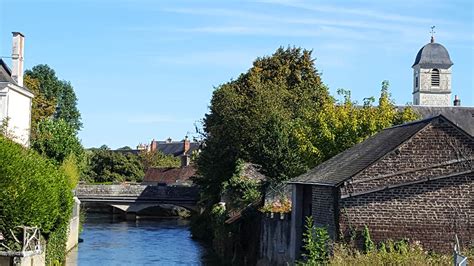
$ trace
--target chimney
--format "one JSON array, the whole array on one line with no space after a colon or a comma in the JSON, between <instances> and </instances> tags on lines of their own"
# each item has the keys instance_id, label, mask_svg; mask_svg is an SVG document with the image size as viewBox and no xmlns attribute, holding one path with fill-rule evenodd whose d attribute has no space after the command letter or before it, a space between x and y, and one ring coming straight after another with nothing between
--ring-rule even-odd
<instances>
[{"instance_id":1,"label":"chimney","mask_svg":"<svg viewBox=\"0 0 474 266\"><path fill-rule=\"evenodd\" d=\"M183 154L187 154L190 149L190 142L187 135L186 137L185 135L185 139L183 141Z\"/></svg>"},{"instance_id":2,"label":"chimney","mask_svg":"<svg viewBox=\"0 0 474 266\"><path fill-rule=\"evenodd\" d=\"M461 106L461 101L457 95L455 95L454 104L454 106Z\"/></svg>"},{"instance_id":3,"label":"chimney","mask_svg":"<svg viewBox=\"0 0 474 266\"><path fill-rule=\"evenodd\" d=\"M12 77L16 82L18 85L23 87L23 83L24 63L24 36L22 33L18 32L12 32L13 36L12 51Z\"/></svg>"},{"instance_id":4,"label":"chimney","mask_svg":"<svg viewBox=\"0 0 474 266\"><path fill-rule=\"evenodd\" d=\"M157 141L156 141L153 139L150 145L150 152L153 152L157 150Z\"/></svg>"},{"instance_id":5,"label":"chimney","mask_svg":"<svg viewBox=\"0 0 474 266\"><path fill-rule=\"evenodd\" d=\"M189 166L190 162L190 156L186 154L182 154L184 155L181 155L181 167L184 167Z\"/></svg>"}]
</instances>

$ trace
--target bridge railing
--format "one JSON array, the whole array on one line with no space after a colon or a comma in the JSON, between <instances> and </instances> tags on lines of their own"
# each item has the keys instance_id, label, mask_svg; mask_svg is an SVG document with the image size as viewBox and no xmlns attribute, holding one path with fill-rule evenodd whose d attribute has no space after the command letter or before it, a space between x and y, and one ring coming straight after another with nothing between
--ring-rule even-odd
<instances>
[{"instance_id":1,"label":"bridge railing","mask_svg":"<svg viewBox=\"0 0 474 266\"><path fill-rule=\"evenodd\" d=\"M197 200L199 197L199 189L194 186L190 187L178 186L164 186L142 185L79 185L76 189L76 194L79 198L100 197L136 197L139 199L184 199Z\"/></svg>"}]
</instances>

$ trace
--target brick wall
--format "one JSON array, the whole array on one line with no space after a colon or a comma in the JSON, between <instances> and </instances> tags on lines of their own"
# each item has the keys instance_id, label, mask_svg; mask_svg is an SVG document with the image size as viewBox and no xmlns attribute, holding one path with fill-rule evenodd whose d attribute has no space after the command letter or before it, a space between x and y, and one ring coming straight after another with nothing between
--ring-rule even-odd
<instances>
[{"instance_id":1,"label":"brick wall","mask_svg":"<svg viewBox=\"0 0 474 266\"><path fill-rule=\"evenodd\" d=\"M314 225L320 227L327 226L328 232L331 238L335 239L338 231L336 222L337 212L337 206L335 206L335 202L337 198L335 196L336 188L327 186L316 186L312 186L312 214L314 221Z\"/></svg>"},{"instance_id":2,"label":"brick wall","mask_svg":"<svg viewBox=\"0 0 474 266\"><path fill-rule=\"evenodd\" d=\"M420 180L431 177L435 177L468 170L472 169L474 160L466 161L466 157L470 157L474 156L474 141L447 122L433 122L402 145L395 151L385 156L380 160L360 173L350 180L346 181L343 187L341 187L341 194L346 195L350 193L358 193L391 185Z\"/></svg>"},{"instance_id":3,"label":"brick wall","mask_svg":"<svg viewBox=\"0 0 474 266\"><path fill-rule=\"evenodd\" d=\"M342 199L339 200L340 212L339 220L340 232L346 234L350 228L360 229L366 224L369 228L375 241L380 241L388 239L398 240L404 238L421 241L426 248L438 251L451 251L455 232L465 246L474 239L474 201L473 170L474 140L460 131L447 122L439 121L434 121L402 145L395 151L385 156L371 166L343 184L340 188ZM433 180L445 176L449 176L442 179Z\"/></svg>"},{"instance_id":4,"label":"brick wall","mask_svg":"<svg viewBox=\"0 0 474 266\"><path fill-rule=\"evenodd\" d=\"M465 247L474 240L474 173L414 184L346 198L340 200L340 228L343 233L348 232L350 228L360 229L366 224L369 228L373 239L377 242L389 239L398 240L406 237L411 241L420 241L425 248L429 250L449 252L452 248L455 233L457 233L461 242Z\"/></svg>"}]
</instances>

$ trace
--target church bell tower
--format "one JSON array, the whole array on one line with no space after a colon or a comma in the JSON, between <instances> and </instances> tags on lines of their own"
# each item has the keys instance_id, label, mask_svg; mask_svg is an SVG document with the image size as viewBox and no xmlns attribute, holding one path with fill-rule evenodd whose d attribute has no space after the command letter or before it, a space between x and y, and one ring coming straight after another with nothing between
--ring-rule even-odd
<instances>
[{"instance_id":1,"label":"church bell tower","mask_svg":"<svg viewBox=\"0 0 474 266\"><path fill-rule=\"evenodd\" d=\"M431 41L420 49L413 65L413 104L416 105L441 106L451 106L451 67L453 64L450 58L447 50L443 45L436 43L433 35L434 31L432 31Z\"/></svg>"}]
</instances>

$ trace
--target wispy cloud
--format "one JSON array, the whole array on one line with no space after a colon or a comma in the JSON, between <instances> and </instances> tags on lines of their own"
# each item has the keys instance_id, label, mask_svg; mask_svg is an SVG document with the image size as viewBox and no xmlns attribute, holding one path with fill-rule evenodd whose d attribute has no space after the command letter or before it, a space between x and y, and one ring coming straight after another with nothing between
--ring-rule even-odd
<instances>
[{"instance_id":1,"label":"wispy cloud","mask_svg":"<svg viewBox=\"0 0 474 266\"><path fill-rule=\"evenodd\" d=\"M177 32L240 35L275 36L288 37L326 37L358 40L375 41L383 35L388 36L392 34L401 37L396 42L413 42L408 37L418 36L422 34L428 34L427 25L434 24L434 19L415 16L400 15L382 10L366 8L350 8L342 6L328 5L318 5L302 2L274 0L263 0L259 2L296 8L309 11L298 17L284 13L249 11L242 9L195 7L197 8L166 8L161 11L208 17L224 17L217 23L209 22L194 27L174 28L168 30ZM456 23L443 21L436 19L437 23L454 25Z\"/></svg>"},{"instance_id":2,"label":"wispy cloud","mask_svg":"<svg viewBox=\"0 0 474 266\"><path fill-rule=\"evenodd\" d=\"M421 23L425 24L433 23L435 20L431 18L425 18L414 16L409 16L396 14L384 11L385 10L379 10L368 8L349 8L341 6L324 5L318 4L314 4L296 1L266 0L262 0L259 2L265 3L281 5L289 7L298 8L311 11L324 12L322 13L340 14L355 15L360 17L364 17L381 20L382 21L388 21L404 23ZM436 21L439 23L450 23L445 21L440 21L438 18Z\"/></svg>"}]
</instances>

